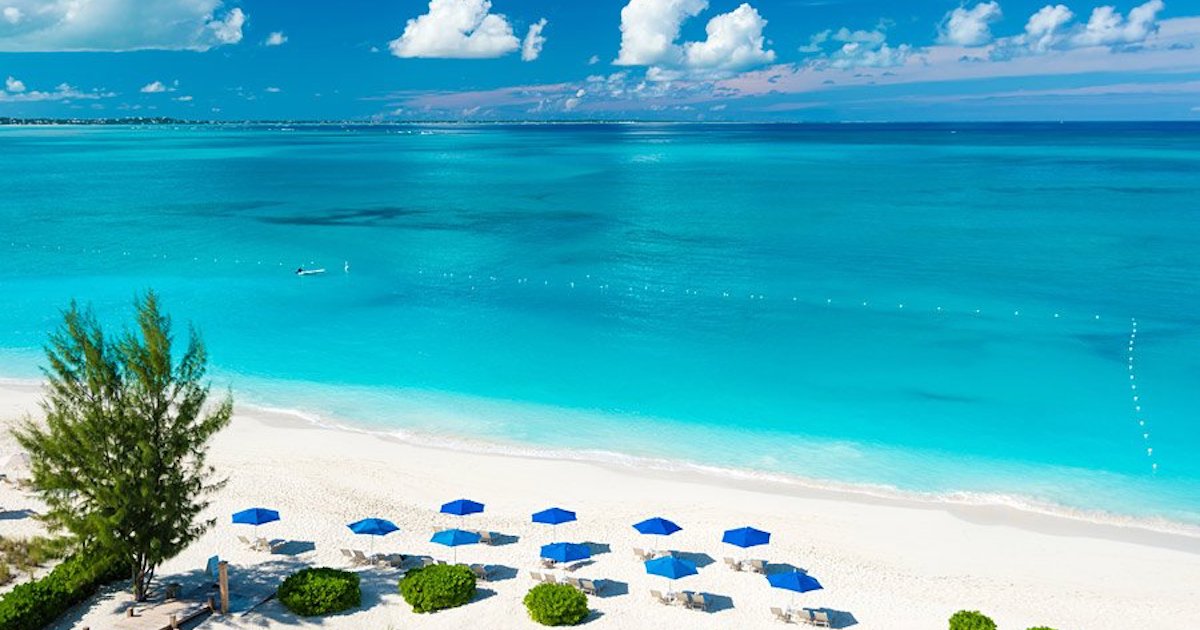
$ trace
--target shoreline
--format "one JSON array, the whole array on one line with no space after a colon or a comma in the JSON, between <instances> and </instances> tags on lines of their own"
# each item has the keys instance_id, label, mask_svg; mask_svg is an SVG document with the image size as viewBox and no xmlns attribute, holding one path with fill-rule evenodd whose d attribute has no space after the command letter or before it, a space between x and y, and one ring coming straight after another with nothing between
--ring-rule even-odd
<instances>
[{"instance_id":1,"label":"shoreline","mask_svg":"<svg viewBox=\"0 0 1200 630\"><path fill-rule=\"evenodd\" d=\"M1041 533L1070 536L1081 535L1118 542L1126 542L1200 554L1200 526L1162 518L1151 518L1078 508L1034 500L1017 494L957 492L942 493L909 491L882 484L855 483L804 477L791 474L709 465L678 459L643 457L613 451L546 447L458 435L444 435L371 426L343 417L326 418L316 411L271 406L252 402L235 403L235 416L249 417L278 428L311 427L365 435L424 449L526 460L581 463L616 472L656 479L683 479L692 483L785 496L851 502L861 504L941 511L968 522L987 525L1003 524ZM41 392L40 380L0 377L0 397L13 389L27 394Z\"/></svg>"},{"instance_id":2,"label":"shoreline","mask_svg":"<svg viewBox=\"0 0 1200 630\"><path fill-rule=\"evenodd\" d=\"M352 613L322 620L323 628L527 627L521 599L530 586L539 546L557 540L597 543L603 550L574 576L607 581L610 592L589 602L600 628L687 627L697 628L768 627L770 607L788 603L790 594L768 588L761 576L730 571L721 558L748 554L720 542L720 531L749 524L774 533L769 545L748 551L782 571L791 566L810 571L825 589L799 597L797 604L834 611L856 629L919 630L942 626L955 609L982 609L1003 628L1048 627L1126 630L1143 627L1183 630L1200 612L1190 587L1200 580L1200 540L1127 528L1111 528L1006 509L960 507L864 496L779 483L730 479L700 471L656 470L630 465L450 449L359 429L325 427L292 414L239 407L230 425L213 439L209 461L229 482L203 514L217 525L160 569L160 578L193 585L210 555L229 560L237 584L271 585L302 566L330 566L360 571L365 605ZM429 531L449 527L486 528L506 539L502 545L458 548L457 561L495 566L503 578L480 585L482 595L469 605L430 616L413 614L396 594L397 571L348 566L339 548L366 548L369 542L348 532L344 524L368 516L395 521L401 531L373 542L372 550L451 559L451 550L429 543ZM667 586L663 579L648 575L629 551L654 546L686 554L702 563L700 574L682 581L675 587L710 593L720 605L708 614L655 604L647 593ZM255 504L279 510L283 519L255 534L294 541L295 553L265 554L246 550L235 538L249 531L229 524L228 514ZM110 590L84 604L52 628L109 627L122 612L123 594ZM207 620L199 628L295 627L298 620L274 601L248 614ZM0 381L0 430L24 413L37 414L37 386L18 387ZM683 531L658 542L636 534L630 524L658 514L681 524ZM577 511L580 521L552 529L529 522L529 513L553 505ZM462 520L437 513L437 505L461 496L484 502L486 512ZM39 510L34 498L0 486L0 500L8 510ZM0 535L39 525L36 519L0 520ZM13 442L5 431L0 447L10 451Z\"/></svg>"}]
</instances>

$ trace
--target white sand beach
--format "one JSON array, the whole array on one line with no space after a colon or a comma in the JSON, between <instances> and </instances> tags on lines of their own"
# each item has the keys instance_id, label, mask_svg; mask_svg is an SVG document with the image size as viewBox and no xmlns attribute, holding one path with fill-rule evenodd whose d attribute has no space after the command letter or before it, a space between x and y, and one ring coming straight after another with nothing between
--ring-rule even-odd
<instances>
[{"instance_id":1,"label":"white sand beach","mask_svg":"<svg viewBox=\"0 0 1200 630\"><path fill-rule=\"evenodd\" d=\"M447 628L533 628L522 605L540 544L560 540L597 543L609 549L572 574L607 581L601 596L591 598L594 628L779 628L768 608L791 603L833 611L841 626L870 630L937 630L958 609L978 609L992 616L1003 630L1045 625L1062 630L1183 630L1200 626L1200 538L1022 512L1013 508L956 506L804 488L791 484L729 480L697 473L670 473L603 464L455 451L410 444L379 435L318 427L287 415L241 410L212 446L212 462L230 483L213 501L211 514L218 522L206 536L159 570L163 580L195 584L208 556L216 554L229 561L236 588L261 581L260 593L300 566L348 567L340 548L371 549L371 541L350 534L346 523L371 516L393 520L402 530L374 542L373 550L451 559L451 551L428 542L432 529L460 524L457 518L437 513L438 505L463 496L486 503L486 512L464 518L462 526L500 533L502 545L459 547L457 560L494 566L499 579L482 584L479 598L467 606L430 615L414 615L395 590L399 571L360 567L365 595L360 611L314 621L299 620L273 600L244 615L211 618L198 627ZM715 610L707 613L660 605L650 599L650 589L666 590L666 580L645 575L631 548L657 545L700 560L700 574L680 580L676 587L714 595ZM731 571L721 559L747 555L809 571L825 589L798 596L770 588L762 576ZM294 541L281 554L247 551L235 537L254 533L229 523L231 513L254 505L277 509L283 518L262 528L260 535ZM7 484L0 485L0 536L24 536L38 531L37 522L19 511L39 509L34 500ZM60 628L112 628L126 596L109 592L75 611ZM0 384L0 414L6 430L21 413L37 413L37 387L11 382ZM746 553L719 542L723 530L749 524L772 532L771 544ZM657 542L636 534L631 524L656 514L675 520L684 530ZM580 520L553 529L530 522L530 513L552 506L575 510ZM4 430L0 452L10 453L16 446Z\"/></svg>"}]
</instances>

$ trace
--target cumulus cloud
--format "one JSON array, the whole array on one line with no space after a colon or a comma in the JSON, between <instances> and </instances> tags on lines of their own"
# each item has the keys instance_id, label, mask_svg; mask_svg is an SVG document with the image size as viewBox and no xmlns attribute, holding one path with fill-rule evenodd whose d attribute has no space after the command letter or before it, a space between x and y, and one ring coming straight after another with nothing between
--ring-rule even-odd
<instances>
[{"instance_id":1,"label":"cumulus cloud","mask_svg":"<svg viewBox=\"0 0 1200 630\"><path fill-rule=\"evenodd\" d=\"M270 87L265 88L265 91L269 93L278 93L282 92L281 88L273 86L268 86Z\"/></svg>"},{"instance_id":2,"label":"cumulus cloud","mask_svg":"<svg viewBox=\"0 0 1200 630\"><path fill-rule=\"evenodd\" d=\"M1064 4L1045 5L1030 17L1022 34L999 40L992 52L993 59L1008 59L1016 56L1044 54L1055 50L1060 51L1092 47L1105 47L1114 48L1142 44L1159 31L1158 15L1165 7L1163 0L1150 0L1130 10L1128 17L1124 16L1111 6L1101 6L1093 10L1086 24L1075 23L1076 14Z\"/></svg>"},{"instance_id":3,"label":"cumulus cloud","mask_svg":"<svg viewBox=\"0 0 1200 630\"><path fill-rule=\"evenodd\" d=\"M1157 16L1165 7L1163 0L1151 0L1130 11L1128 18L1124 17L1111 6L1104 6L1094 9L1088 22L1082 31L1076 34L1071 43L1078 46L1109 46L1140 43L1157 31Z\"/></svg>"},{"instance_id":4,"label":"cumulus cloud","mask_svg":"<svg viewBox=\"0 0 1200 630\"><path fill-rule=\"evenodd\" d=\"M427 13L409 20L401 36L389 43L392 55L405 58L496 58L521 49L521 42L514 34L512 26L504 15L491 13L492 4L491 0L429 0ZM542 27L537 28L538 38Z\"/></svg>"},{"instance_id":5,"label":"cumulus cloud","mask_svg":"<svg viewBox=\"0 0 1200 630\"><path fill-rule=\"evenodd\" d=\"M994 0L989 2L981 2L969 9L964 6L955 9L946 15L939 32L939 43L963 46L979 46L992 42L992 34L990 30L990 24L1000 19L1002 15L1000 4Z\"/></svg>"},{"instance_id":6,"label":"cumulus cloud","mask_svg":"<svg viewBox=\"0 0 1200 630\"><path fill-rule=\"evenodd\" d=\"M26 90L25 84L12 76L8 76L5 82L5 90L11 93L20 93Z\"/></svg>"},{"instance_id":7,"label":"cumulus cloud","mask_svg":"<svg viewBox=\"0 0 1200 630\"><path fill-rule=\"evenodd\" d=\"M210 21L208 25L214 36L218 41L224 44L235 44L241 41L243 37L242 29L246 19L245 13L239 8L234 8L225 15L224 19Z\"/></svg>"},{"instance_id":8,"label":"cumulus cloud","mask_svg":"<svg viewBox=\"0 0 1200 630\"><path fill-rule=\"evenodd\" d=\"M184 95L176 98L173 100L180 102L190 102L193 100L193 96L189 95Z\"/></svg>"},{"instance_id":9,"label":"cumulus cloud","mask_svg":"<svg viewBox=\"0 0 1200 630\"><path fill-rule=\"evenodd\" d=\"M204 51L217 46L240 42L247 15L239 8L226 9L223 0L182 0L149 2L145 0L3 0L3 18L0 22L0 52L130 51L151 49Z\"/></svg>"},{"instance_id":10,"label":"cumulus cloud","mask_svg":"<svg viewBox=\"0 0 1200 630\"><path fill-rule=\"evenodd\" d=\"M719 78L731 76L741 71L772 62L775 57L774 51L767 50L763 31L767 23L753 6L743 3L732 11L712 17L706 25L706 40L677 43L683 22L698 15L708 7L707 0L631 0L621 11L621 45L615 64L627 66L649 66L647 77L656 80L668 80L678 78Z\"/></svg>"},{"instance_id":11,"label":"cumulus cloud","mask_svg":"<svg viewBox=\"0 0 1200 630\"><path fill-rule=\"evenodd\" d=\"M275 32L271 32L263 43L266 46L280 46L288 41L287 35L280 31Z\"/></svg>"},{"instance_id":12,"label":"cumulus cloud","mask_svg":"<svg viewBox=\"0 0 1200 630\"><path fill-rule=\"evenodd\" d=\"M84 92L66 83L60 83L53 91L25 90L14 92L10 90L0 91L0 102L28 102L51 101L93 100L116 96L111 92L96 90Z\"/></svg>"},{"instance_id":13,"label":"cumulus cloud","mask_svg":"<svg viewBox=\"0 0 1200 630\"><path fill-rule=\"evenodd\" d=\"M164 83L156 80L140 88L139 92L149 94L166 92L170 90Z\"/></svg>"},{"instance_id":14,"label":"cumulus cloud","mask_svg":"<svg viewBox=\"0 0 1200 630\"><path fill-rule=\"evenodd\" d=\"M543 18L536 22L530 25L522 44L521 57L523 61L532 61L537 59L540 54L546 39L541 33L547 24L547 20Z\"/></svg>"},{"instance_id":15,"label":"cumulus cloud","mask_svg":"<svg viewBox=\"0 0 1200 630\"><path fill-rule=\"evenodd\" d=\"M892 46L887 41L886 24L881 23L875 30L851 30L844 27L835 31L829 30L818 33L810 38L809 44L800 48L801 52L820 53L821 57L811 62L815 67L843 69L860 68L888 68L904 65L918 50L907 44ZM824 52L830 44L837 46L832 51Z\"/></svg>"}]
</instances>

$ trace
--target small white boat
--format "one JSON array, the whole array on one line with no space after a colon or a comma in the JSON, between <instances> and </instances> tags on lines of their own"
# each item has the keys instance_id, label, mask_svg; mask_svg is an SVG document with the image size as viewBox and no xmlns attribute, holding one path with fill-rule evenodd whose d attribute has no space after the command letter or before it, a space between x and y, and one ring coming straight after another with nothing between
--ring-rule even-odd
<instances>
[{"instance_id":1,"label":"small white boat","mask_svg":"<svg viewBox=\"0 0 1200 630\"><path fill-rule=\"evenodd\" d=\"M307 270L301 268L296 271L296 275L301 276L316 275L323 274L327 271L323 268Z\"/></svg>"}]
</instances>

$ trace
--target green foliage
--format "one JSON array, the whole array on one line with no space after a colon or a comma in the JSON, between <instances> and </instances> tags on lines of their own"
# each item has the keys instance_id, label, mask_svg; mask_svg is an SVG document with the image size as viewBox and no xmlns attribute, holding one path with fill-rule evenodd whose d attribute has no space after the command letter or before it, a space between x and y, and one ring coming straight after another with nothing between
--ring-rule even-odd
<instances>
[{"instance_id":1,"label":"green foliage","mask_svg":"<svg viewBox=\"0 0 1200 630\"><path fill-rule=\"evenodd\" d=\"M120 578L124 573L125 568L122 563L100 557L78 554L59 564L48 574L39 580L18 585L0 599L0 630L37 630L47 626L72 606L94 594L100 586Z\"/></svg>"},{"instance_id":2,"label":"green foliage","mask_svg":"<svg viewBox=\"0 0 1200 630\"><path fill-rule=\"evenodd\" d=\"M1027 630L1056 630L1053 628L1048 627L1044 626L1039 626L1035 627L1032 627Z\"/></svg>"},{"instance_id":3,"label":"green foliage","mask_svg":"<svg viewBox=\"0 0 1200 630\"><path fill-rule=\"evenodd\" d=\"M302 616L314 616L331 614L359 606L361 602L360 580L357 574L326 567L305 569L294 573L285 580L278 590L278 599L291 611Z\"/></svg>"},{"instance_id":4,"label":"green foliage","mask_svg":"<svg viewBox=\"0 0 1200 630\"><path fill-rule=\"evenodd\" d=\"M971 611L961 610L953 614L949 621L949 630L996 630L996 624L988 617L977 611Z\"/></svg>"},{"instance_id":5,"label":"green foliage","mask_svg":"<svg viewBox=\"0 0 1200 630\"><path fill-rule=\"evenodd\" d=\"M205 411L209 391L205 376L208 355L194 329L181 356L174 356L170 320L160 312L156 296L151 292L137 302L136 329L114 340L108 339L90 311L82 311L73 303L64 313L62 326L50 337L46 350L45 426L28 419L13 435L31 457L32 486L48 508L43 518L51 528L70 534L77 543L95 547L126 562L136 600L143 600L156 567L198 538L214 521L196 521L208 504L204 498L225 483L212 480L212 468L206 462L208 440L228 423L233 407L229 397Z\"/></svg>"},{"instance_id":6,"label":"green foliage","mask_svg":"<svg viewBox=\"0 0 1200 630\"><path fill-rule=\"evenodd\" d=\"M580 624L589 614L587 598L584 593L566 584L549 584L545 583L532 587L523 600L531 619L543 625L552 626L571 626Z\"/></svg>"},{"instance_id":7,"label":"green foliage","mask_svg":"<svg viewBox=\"0 0 1200 630\"><path fill-rule=\"evenodd\" d=\"M416 613L432 612L464 605L472 599L476 590L476 577L466 565L433 565L408 572L399 582L399 592Z\"/></svg>"},{"instance_id":8,"label":"green foliage","mask_svg":"<svg viewBox=\"0 0 1200 630\"><path fill-rule=\"evenodd\" d=\"M31 574L38 567L49 561L63 558L66 554L70 540L66 538L56 538L36 537L24 539L14 539L0 537L0 584L6 583L13 576L9 566L15 567L21 572Z\"/></svg>"}]
</instances>

